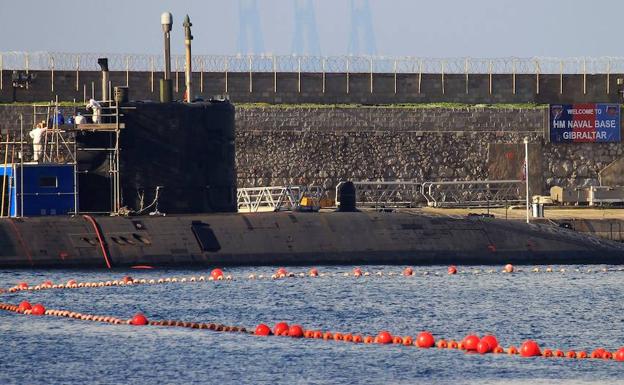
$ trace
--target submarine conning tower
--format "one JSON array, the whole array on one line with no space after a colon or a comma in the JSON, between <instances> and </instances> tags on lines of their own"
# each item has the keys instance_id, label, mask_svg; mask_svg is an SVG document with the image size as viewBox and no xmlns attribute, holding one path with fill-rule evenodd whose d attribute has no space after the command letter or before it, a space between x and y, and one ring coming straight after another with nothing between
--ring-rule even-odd
<instances>
[{"instance_id":1,"label":"submarine conning tower","mask_svg":"<svg viewBox=\"0 0 624 385\"><path fill-rule=\"evenodd\" d=\"M124 105L122 120L127 128L121 132L120 140L121 144L120 160L122 200L125 205L136 209L153 201L156 190L160 186L158 201L159 209L167 213L191 213L236 212L235 136L234 107L228 100L215 100L210 102L178 103L133 102Z\"/></svg>"}]
</instances>

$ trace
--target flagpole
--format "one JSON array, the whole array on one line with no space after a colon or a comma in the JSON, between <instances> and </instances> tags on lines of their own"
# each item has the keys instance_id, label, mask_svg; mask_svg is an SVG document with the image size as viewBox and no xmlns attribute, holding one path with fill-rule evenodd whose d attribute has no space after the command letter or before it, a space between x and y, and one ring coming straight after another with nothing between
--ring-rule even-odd
<instances>
[{"instance_id":1,"label":"flagpole","mask_svg":"<svg viewBox=\"0 0 624 385\"><path fill-rule=\"evenodd\" d=\"M525 176L526 198L526 223L528 224L530 221L530 217L529 194L529 173L528 152L528 148L529 138L525 136L524 140L525 150Z\"/></svg>"}]
</instances>

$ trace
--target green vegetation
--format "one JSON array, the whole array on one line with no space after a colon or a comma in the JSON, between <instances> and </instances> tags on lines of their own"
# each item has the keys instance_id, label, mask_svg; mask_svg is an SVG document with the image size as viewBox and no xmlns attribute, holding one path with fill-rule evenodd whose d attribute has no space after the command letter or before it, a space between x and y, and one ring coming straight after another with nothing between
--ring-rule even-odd
<instances>
[{"instance_id":1,"label":"green vegetation","mask_svg":"<svg viewBox=\"0 0 624 385\"><path fill-rule=\"evenodd\" d=\"M250 108L276 108L285 109L308 108L337 108L394 108L417 109L452 108L480 108L503 109L543 109L547 108L548 104L524 103L515 103L511 104L507 103L495 104L474 104L452 103L409 103L389 104L375 105L353 104L315 104L311 103L289 104L252 103L244 103L236 104L235 102L236 107L241 109Z\"/></svg>"}]
</instances>

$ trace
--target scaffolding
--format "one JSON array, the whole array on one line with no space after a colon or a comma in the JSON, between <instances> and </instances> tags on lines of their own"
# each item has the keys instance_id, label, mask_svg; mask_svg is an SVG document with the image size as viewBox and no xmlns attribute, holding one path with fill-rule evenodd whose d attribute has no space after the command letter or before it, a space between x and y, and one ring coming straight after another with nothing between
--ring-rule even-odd
<instances>
[{"instance_id":1,"label":"scaffolding","mask_svg":"<svg viewBox=\"0 0 624 385\"><path fill-rule=\"evenodd\" d=\"M0 217L24 217L24 198L43 197L47 193L35 192L24 192L24 169L29 167L44 166L70 166L73 174L73 185L71 193L50 193L46 195L72 194L73 199L73 210L70 214L76 215L80 213L78 180L79 174L90 172L86 170L80 170L78 162L80 152L102 152L106 154L108 178L111 186L110 193L111 211L104 213L113 215L119 213L122 204L120 178L120 134L125 125L120 120L121 116L119 106L115 101L101 101L103 123L66 124L61 118L61 107L58 101L41 104L33 104L32 116L19 115L19 129L8 130L0 143L4 156L4 162L1 168L3 177L0 210ZM78 146L77 136L81 133L100 132L107 134L107 145L102 147ZM35 156L36 144L29 138L31 130L38 127L43 128L37 156ZM28 155L28 146L32 146L32 156ZM84 114L85 118L90 118L94 114ZM15 186L19 178L20 187Z\"/></svg>"}]
</instances>

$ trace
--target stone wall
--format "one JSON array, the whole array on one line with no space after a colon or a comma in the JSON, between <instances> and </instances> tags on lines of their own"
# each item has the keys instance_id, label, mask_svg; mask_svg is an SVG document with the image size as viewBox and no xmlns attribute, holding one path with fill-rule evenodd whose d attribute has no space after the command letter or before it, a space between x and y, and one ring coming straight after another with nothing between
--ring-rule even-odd
<instances>
[{"instance_id":1,"label":"stone wall","mask_svg":"<svg viewBox=\"0 0 624 385\"><path fill-rule=\"evenodd\" d=\"M620 144L548 144L547 108L501 108L323 107L265 106L237 106L236 119L236 162L239 187L293 184L316 184L331 189L341 180L430 180L521 179L524 156L523 138L527 135L531 139L529 167L533 193L546 192L552 185L575 186L598 185L598 172L624 156L624 146ZM0 128L4 136L8 130L19 133L19 113L25 114L25 126L28 131L33 107L27 106L0 105ZM611 184L624 185L623 175L611 180ZM26 145L26 154L30 153L30 146Z\"/></svg>"},{"instance_id":2,"label":"stone wall","mask_svg":"<svg viewBox=\"0 0 624 385\"><path fill-rule=\"evenodd\" d=\"M621 144L548 144L547 109L461 108L435 108L431 109L370 107L348 108L285 108L273 107L237 108L237 167L239 187L269 185L298 184L318 184L330 189L341 180L414 180L421 181L495 179L522 179L524 156L523 137L530 137L529 160L531 187L534 194L547 192L552 185L575 186L598 185L598 171L622 156L624 148Z\"/></svg>"},{"instance_id":3,"label":"stone wall","mask_svg":"<svg viewBox=\"0 0 624 385\"><path fill-rule=\"evenodd\" d=\"M233 103L275 103L358 104L382 104L448 102L474 104L513 103L555 103L618 102L622 101L621 86L617 86L617 79L624 76L617 74L580 75L576 74L547 74L535 75L519 74L515 77L511 74L472 74L467 77L462 74L399 74L335 73L276 73L269 72L255 73L209 73L193 73L194 88L196 95L206 99L219 94L228 94ZM101 73L94 71L31 71L37 78L26 88L13 90L10 71L0 71L0 102L20 101L25 102L54 100L57 95L60 101L82 101L93 96L98 100L101 96ZM128 86L132 100L158 100L161 73L112 71L110 75L111 86ZM181 99L184 91L184 73L173 73L174 98Z\"/></svg>"}]
</instances>

